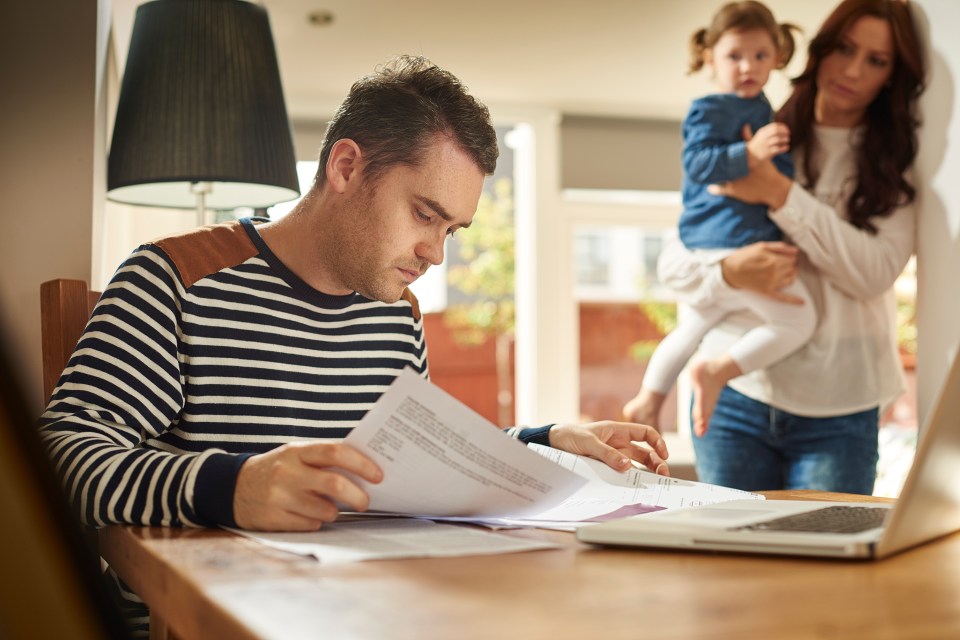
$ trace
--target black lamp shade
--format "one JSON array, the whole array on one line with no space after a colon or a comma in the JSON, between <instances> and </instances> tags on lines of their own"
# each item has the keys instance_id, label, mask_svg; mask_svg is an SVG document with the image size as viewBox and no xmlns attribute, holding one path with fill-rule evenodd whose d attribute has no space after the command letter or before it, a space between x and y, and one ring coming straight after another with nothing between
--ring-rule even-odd
<instances>
[{"instance_id":1,"label":"black lamp shade","mask_svg":"<svg viewBox=\"0 0 960 640\"><path fill-rule=\"evenodd\" d=\"M296 164L275 49L265 8L242 0L154 0L138 7L120 93L108 162L108 198L118 202L190 209L198 204L191 183L211 183L205 206L212 209L229 209L242 206L261 208L299 196Z\"/></svg>"}]
</instances>

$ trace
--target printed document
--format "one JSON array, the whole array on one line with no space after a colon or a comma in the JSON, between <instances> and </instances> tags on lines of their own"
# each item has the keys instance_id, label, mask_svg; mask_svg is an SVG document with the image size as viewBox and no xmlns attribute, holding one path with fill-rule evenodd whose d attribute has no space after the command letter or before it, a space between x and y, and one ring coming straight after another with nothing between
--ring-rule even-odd
<instances>
[{"instance_id":1,"label":"printed document","mask_svg":"<svg viewBox=\"0 0 960 640\"><path fill-rule=\"evenodd\" d=\"M508 437L490 422L409 369L405 368L374 406L344 440L376 462L384 472L384 481L373 485L359 478L353 478L370 496L370 511L432 517L466 516L480 518L509 516L518 517L539 513L559 504L587 482L584 477L538 454L519 441Z\"/></svg>"},{"instance_id":2,"label":"printed document","mask_svg":"<svg viewBox=\"0 0 960 640\"><path fill-rule=\"evenodd\" d=\"M568 529L572 523L593 522L657 510L763 496L720 486L660 476L635 467L621 474L597 460L539 445L525 445L500 433L499 429L439 388L406 369L345 441L370 456L384 471L385 480L377 486L356 479L371 497L370 511L434 518L454 519L501 526L550 526L546 523L566 523Z\"/></svg>"},{"instance_id":3,"label":"printed document","mask_svg":"<svg viewBox=\"0 0 960 640\"><path fill-rule=\"evenodd\" d=\"M497 554L556 548L561 545L549 542L509 536L498 533L460 525L437 523L424 519L366 517L354 519L348 518L324 526L320 531L299 533L273 533L232 530L238 533L268 546L300 555L313 556L325 565L377 559L393 559L419 557L442 557Z\"/></svg>"},{"instance_id":4,"label":"printed document","mask_svg":"<svg viewBox=\"0 0 960 640\"><path fill-rule=\"evenodd\" d=\"M493 424L407 368L399 376L344 441L369 456L384 471L384 480L377 485L352 477L370 496L369 516L357 518L348 516L313 533L238 533L268 545L320 558L324 563L381 558L464 555L550 548L548 543L504 536L486 531L408 518L383 518L386 514L471 522L495 527L524 526L572 530L581 524L671 508L761 496L718 486L664 477L636 468L620 474L599 461L537 445L526 445L505 435Z\"/></svg>"},{"instance_id":5,"label":"printed document","mask_svg":"<svg viewBox=\"0 0 960 640\"><path fill-rule=\"evenodd\" d=\"M523 518L508 517L484 520L486 524L493 526L531 526L571 531L581 524L617 519L663 509L696 506L738 499L765 499L762 495L715 485L657 475L637 466L621 474L600 461L532 443L529 448L584 477L588 482L557 506L543 512Z\"/></svg>"}]
</instances>

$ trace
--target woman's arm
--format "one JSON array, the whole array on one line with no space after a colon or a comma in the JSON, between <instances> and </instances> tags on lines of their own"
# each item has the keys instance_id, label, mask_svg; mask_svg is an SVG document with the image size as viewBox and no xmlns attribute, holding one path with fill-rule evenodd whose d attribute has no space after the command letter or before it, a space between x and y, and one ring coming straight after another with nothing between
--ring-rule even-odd
<instances>
[{"instance_id":1,"label":"woman's arm","mask_svg":"<svg viewBox=\"0 0 960 640\"><path fill-rule=\"evenodd\" d=\"M777 170L772 161L768 160L760 163L751 168L748 175L734 181L711 185L708 190L715 195L721 195L737 199L746 203L757 204L764 204L771 209L778 209L785 204L789 193L794 185L794 181Z\"/></svg>"},{"instance_id":2,"label":"woman's arm","mask_svg":"<svg viewBox=\"0 0 960 640\"><path fill-rule=\"evenodd\" d=\"M801 249L821 274L838 288L854 298L871 298L882 294L890 288L903 270L914 250L915 242L915 209L911 206L903 206L886 217L876 217L872 221L878 230L875 234L854 226L839 216L835 210L796 185L790 191L784 206L770 213L771 218Z\"/></svg>"},{"instance_id":3,"label":"woman's arm","mask_svg":"<svg viewBox=\"0 0 960 640\"><path fill-rule=\"evenodd\" d=\"M868 298L877 296L889 289L902 271L914 249L915 233L915 214L912 206L902 207L889 216L873 219L878 231L874 234L854 226L839 215L836 210L820 201L797 184L778 173L771 163L765 162L752 171L746 178L710 187L711 192L749 202L765 204L771 208L770 217L806 255L814 267L835 286L854 298Z\"/></svg>"},{"instance_id":4,"label":"woman's arm","mask_svg":"<svg viewBox=\"0 0 960 640\"><path fill-rule=\"evenodd\" d=\"M758 242L739 249L716 263L704 263L682 245L678 238L673 238L665 244L658 260L658 276L661 281L679 294L683 302L694 305L706 304L721 290L730 288L751 290L781 301L793 304L802 304L801 299L783 292L782 288L787 286L795 280L798 251L797 247L781 242Z\"/></svg>"},{"instance_id":5,"label":"woman's arm","mask_svg":"<svg viewBox=\"0 0 960 640\"><path fill-rule=\"evenodd\" d=\"M785 293L781 290L795 281L797 273L797 261L799 250L795 246L782 242L759 242L742 248L721 260L721 272L724 280L733 288L753 291L783 302L802 304L803 300L796 296Z\"/></svg>"}]
</instances>

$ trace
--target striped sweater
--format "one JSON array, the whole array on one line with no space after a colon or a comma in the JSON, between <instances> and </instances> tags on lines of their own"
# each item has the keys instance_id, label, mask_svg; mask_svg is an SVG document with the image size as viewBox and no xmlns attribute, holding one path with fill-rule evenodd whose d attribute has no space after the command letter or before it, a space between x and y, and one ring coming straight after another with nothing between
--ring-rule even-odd
<instances>
[{"instance_id":1,"label":"striped sweater","mask_svg":"<svg viewBox=\"0 0 960 640\"><path fill-rule=\"evenodd\" d=\"M40 420L41 433L82 522L96 526L117 523L174 526L235 526L232 508L233 493L240 466L247 457L295 440L344 437L360 420L405 366L428 378L423 325L415 296L408 291L393 305L369 300L359 295L331 296L312 289L282 264L261 239L251 219L200 229L141 246L122 264L104 292ZM524 441L546 442L548 427L507 430Z\"/></svg>"}]
</instances>

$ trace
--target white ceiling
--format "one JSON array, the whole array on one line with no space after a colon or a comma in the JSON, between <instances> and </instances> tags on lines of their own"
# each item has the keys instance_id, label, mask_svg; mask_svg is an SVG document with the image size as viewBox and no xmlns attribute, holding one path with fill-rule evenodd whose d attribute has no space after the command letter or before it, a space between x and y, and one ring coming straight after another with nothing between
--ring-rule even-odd
<instances>
[{"instance_id":1,"label":"white ceiling","mask_svg":"<svg viewBox=\"0 0 960 640\"><path fill-rule=\"evenodd\" d=\"M515 107L544 107L574 114L681 120L691 99L712 89L707 74L685 75L689 34L706 24L723 0L488 0L479 3L459 0L263 0L271 21L288 109L297 120L328 117L357 77L368 73L392 55L404 53L423 55L451 71L495 111ZM838 0L766 0L778 19L803 26L805 35L811 35ZM122 70L136 8L143 0L112 0L115 45ZM786 75L777 73L767 91L776 106L789 90ZM335 18L330 26L314 27L307 19L313 11L331 11ZM806 42L800 41L800 53L787 72L798 72Z\"/></svg>"}]
</instances>

